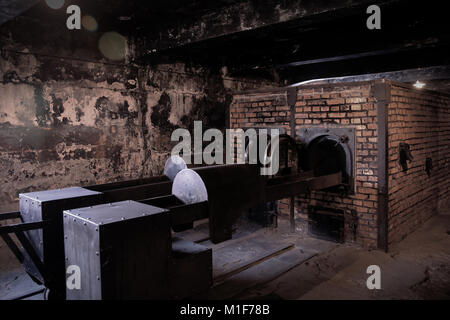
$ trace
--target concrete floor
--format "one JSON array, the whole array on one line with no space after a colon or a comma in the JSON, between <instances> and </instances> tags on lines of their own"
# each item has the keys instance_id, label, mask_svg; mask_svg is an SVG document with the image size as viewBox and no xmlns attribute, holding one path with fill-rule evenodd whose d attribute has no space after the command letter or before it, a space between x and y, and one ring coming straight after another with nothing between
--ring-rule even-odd
<instances>
[{"instance_id":1,"label":"concrete floor","mask_svg":"<svg viewBox=\"0 0 450 320\"><path fill-rule=\"evenodd\" d=\"M399 243L392 246L388 254L377 250L371 251L348 245L333 244L329 242L310 238L296 239L296 244L306 248L311 247L321 252L306 262L289 271L271 282L247 290L237 298L244 299L250 299L267 297L273 299L418 299L450 299L450 215L438 215L430 219L420 228ZM369 276L366 272L368 265L378 265L381 270L381 290L368 290L365 282Z\"/></svg>"},{"instance_id":2,"label":"concrete floor","mask_svg":"<svg viewBox=\"0 0 450 320\"><path fill-rule=\"evenodd\" d=\"M370 251L352 245L335 243L308 237L304 238L287 233L287 221L280 219L279 229L255 230L269 241L284 241L295 244L296 249L313 250L318 251L316 255L279 276L274 280L256 285L239 293L233 298L240 299L398 299L450 299L450 215L439 215L428 220L424 225L398 244L391 246L389 254L376 250ZM10 259L0 265L0 299L10 299L41 288L33 283L18 264ZM381 290L369 290L366 286L367 277L366 270L369 265L379 265L381 270ZM27 299L43 299L42 293ZM237 238L248 233L237 231Z\"/></svg>"}]
</instances>

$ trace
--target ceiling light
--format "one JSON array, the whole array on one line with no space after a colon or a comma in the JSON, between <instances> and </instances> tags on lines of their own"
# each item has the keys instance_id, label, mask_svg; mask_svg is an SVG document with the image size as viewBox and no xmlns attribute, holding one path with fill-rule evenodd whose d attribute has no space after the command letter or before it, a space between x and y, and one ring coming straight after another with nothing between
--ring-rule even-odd
<instances>
[{"instance_id":1,"label":"ceiling light","mask_svg":"<svg viewBox=\"0 0 450 320\"><path fill-rule=\"evenodd\" d=\"M419 88L417 89L421 89L424 88L426 84L417 80L415 84L414 83L414 87Z\"/></svg>"}]
</instances>

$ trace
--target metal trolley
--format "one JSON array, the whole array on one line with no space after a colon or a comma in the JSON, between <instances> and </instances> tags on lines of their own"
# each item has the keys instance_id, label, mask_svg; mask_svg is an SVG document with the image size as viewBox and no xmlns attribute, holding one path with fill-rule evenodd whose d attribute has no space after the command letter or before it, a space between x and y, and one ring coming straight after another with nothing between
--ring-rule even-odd
<instances>
[{"instance_id":1,"label":"metal trolley","mask_svg":"<svg viewBox=\"0 0 450 320\"><path fill-rule=\"evenodd\" d=\"M291 197L314 190L321 190L342 184L342 172L315 176L313 171L301 172L297 164L292 165L288 159L287 150L284 158L285 168L280 168L280 175L270 177L260 176L260 164L241 164L206 166L193 169L201 178L207 190L209 200L199 203L185 204L172 194L172 181L164 175L142 179L111 183L81 188L77 187L29 193L20 195L20 212L0 213L0 222L19 218L21 223L0 226L0 235L26 271L35 282L46 287L46 298L66 299L66 274L65 239L63 217L65 211L75 209L128 200L135 201L165 209L169 216L167 228L177 232L192 228L195 221L207 218L209 222L209 231L210 239L214 244L232 239L232 225L243 212L258 205ZM289 139L280 139L288 148L297 152L297 145ZM169 242L168 246L174 248L173 242ZM20 245L13 239L12 234L16 237Z\"/></svg>"}]
</instances>

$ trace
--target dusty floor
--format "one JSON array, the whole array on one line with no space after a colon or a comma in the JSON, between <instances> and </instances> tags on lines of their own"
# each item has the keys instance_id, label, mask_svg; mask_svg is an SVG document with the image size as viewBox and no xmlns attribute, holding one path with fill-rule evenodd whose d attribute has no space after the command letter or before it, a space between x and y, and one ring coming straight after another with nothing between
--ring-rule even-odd
<instances>
[{"instance_id":1,"label":"dusty floor","mask_svg":"<svg viewBox=\"0 0 450 320\"><path fill-rule=\"evenodd\" d=\"M428 220L423 226L399 243L391 247L389 253L378 251L369 251L352 246L333 244L329 242L309 238L296 240L296 245L304 247L312 247L321 252L319 254L269 283L250 289L238 296L243 299L253 298L290 299L450 299L450 215L439 215ZM366 284L367 277L366 270L369 265L378 265L381 270L381 290L368 290Z\"/></svg>"},{"instance_id":2,"label":"dusty floor","mask_svg":"<svg viewBox=\"0 0 450 320\"><path fill-rule=\"evenodd\" d=\"M212 245L208 240L200 242L213 248L213 252L226 252L225 247L240 247L259 239L266 239L272 243L284 243L293 245L293 249L261 263L235 276L239 283L246 282L246 288L235 292L229 288L213 287L211 298L219 298L224 292L234 299L450 299L450 215L440 215L432 218L419 229L401 242L391 247L389 253L378 251L368 251L356 246L338 244L313 238L302 238L287 232L287 222L281 218L278 229L257 229L252 226L246 226L245 231L237 230L234 239L218 245ZM34 291L41 288L33 283L20 266L10 260L0 266L0 299L11 299ZM365 271L369 265L378 265L381 270L381 290L370 290L365 286L368 275ZM194 237L201 239L207 237L207 228L200 226L195 234L186 235L187 238ZM40 293L27 299L42 299L44 294ZM248 282L247 275L256 279ZM220 262L216 254L215 263Z\"/></svg>"}]
</instances>

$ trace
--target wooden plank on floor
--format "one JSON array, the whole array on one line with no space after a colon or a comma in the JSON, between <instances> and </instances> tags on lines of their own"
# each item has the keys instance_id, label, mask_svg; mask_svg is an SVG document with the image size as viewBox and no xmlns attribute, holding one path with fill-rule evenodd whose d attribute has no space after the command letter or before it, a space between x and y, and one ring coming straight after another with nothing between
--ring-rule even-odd
<instances>
[{"instance_id":1,"label":"wooden plank on floor","mask_svg":"<svg viewBox=\"0 0 450 320\"><path fill-rule=\"evenodd\" d=\"M305 262L317 254L317 251L298 248L295 248L275 257L253 266L243 271L232 276L225 281L215 286L210 290L209 297L211 299L216 299L220 300L225 299L230 299L234 297L245 290L261 284L269 282L275 279L297 266Z\"/></svg>"},{"instance_id":2,"label":"wooden plank on floor","mask_svg":"<svg viewBox=\"0 0 450 320\"><path fill-rule=\"evenodd\" d=\"M267 259L275 256L293 248L294 244L281 240L269 241L264 237L250 237L221 248L213 249L213 272L214 282L218 283L231 276Z\"/></svg>"}]
</instances>

